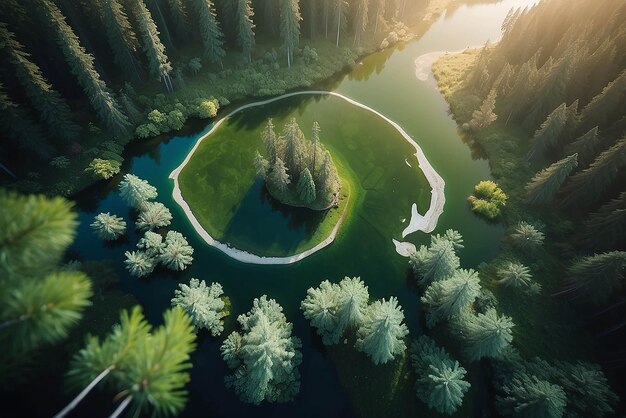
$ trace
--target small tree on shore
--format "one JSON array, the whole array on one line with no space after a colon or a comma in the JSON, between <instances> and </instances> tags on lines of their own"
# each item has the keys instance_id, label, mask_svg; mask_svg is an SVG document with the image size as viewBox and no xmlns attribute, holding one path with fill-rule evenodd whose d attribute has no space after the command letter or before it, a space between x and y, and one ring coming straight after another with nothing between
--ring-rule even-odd
<instances>
[{"instance_id":1,"label":"small tree on shore","mask_svg":"<svg viewBox=\"0 0 626 418\"><path fill-rule=\"evenodd\" d=\"M316 193L314 181L308 168L305 168L302 172L299 179L297 187L297 191L300 198L303 202L308 203L312 203L316 198Z\"/></svg>"}]
</instances>

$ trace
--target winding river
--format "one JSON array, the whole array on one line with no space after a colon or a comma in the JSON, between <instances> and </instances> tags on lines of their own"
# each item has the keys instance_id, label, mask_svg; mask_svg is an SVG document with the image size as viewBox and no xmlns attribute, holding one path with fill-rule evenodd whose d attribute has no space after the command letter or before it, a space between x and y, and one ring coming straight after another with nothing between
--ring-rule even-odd
<instances>
[{"instance_id":1,"label":"winding river","mask_svg":"<svg viewBox=\"0 0 626 418\"><path fill-rule=\"evenodd\" d=\"M124 252L135 246L139 236L131 230L127 241L110 245L100 244L88 227L98 212L111 212L124 216L132 224L129 211L116 192L117 182L112 182L84 193L78 203L80 221L79 234L72 250L81 259L114 259L123 291L131 293L140 301L149 319L158 323L180 281L188 282L191 277L220 282L232 302L232 314L226 325L226 332L231 332L236 316L249 310L254 297L266 294L282 305L288 319L294 323L294 332L303 342L302 384L300 393L294 402L282 405L249 406L239 402L233 391L225 388L222 380L228 369L219 355L220 340L202 336L194 353L190 397L185 416L267 416L275 417L352 416L350 400L338 380L334 367L299 310L300 301L306 296L306 289L325 279L337 281L345 276L360 276L367 284L372 298L396 296L404 309L407 324L413 336L419 333L419 295L408 276L407 259L398 254L390 238L416 245L428 243L430 234L419 231L402 236L402 229L408 227L411 216L411 202L416 202L421 216L428 205L431 190L424 178L407 186L404 179L378 174L385 182L358 178L364 200L330 246L290 265L259 265L243 263L206 244L172 196L174 184L167 176L183 162L199 138L212 130L210 125L202 127L190 126L187 134L142 144L127 159L125 170L147 180L158 188L159 200L170 208L174 216L171 228L183 233L195 249L193 266L183 273L156 272L148 278L139 280L128 276L123 267ZM316 89L336 92L371 108L395 122L418 144L429 163L445 182L445 205L432 233L438 233L452 227L463 234L466 244L460 255L463 267L474 267L496 255L503 229L477 218L469 211L466 199L478 181L490 178L488 162L463 142L425 62L433 52L458 50L499 38L501 24L509 9L533 4L535 0L506 0L486 3L470 0L468 6L459 0L452 11L438 19L419 39L367 57L350 72L320 85ZM402 209L403 216L389 214L390 194L406 201ZM285 112L305 112L302 102L295 101L283 106ZM369 152L379 152L384 147L373 140ZM411 187L414 194L403 198L406 187Z\"/></svg>"}]
</instances>

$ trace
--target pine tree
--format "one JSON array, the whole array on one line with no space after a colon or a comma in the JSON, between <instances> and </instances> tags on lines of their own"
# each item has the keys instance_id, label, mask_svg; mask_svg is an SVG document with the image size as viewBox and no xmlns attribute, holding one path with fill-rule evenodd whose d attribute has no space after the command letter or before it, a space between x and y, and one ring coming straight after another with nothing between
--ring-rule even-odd
<instances>
[{"instance_id":1,"label":"pine tree","mask_svg":"<svg viewBox=\"0 0 626 418\"><path fill-rule=\"evenodd\" d=\"M35 155L41 159L49 158L54 149L46 139L41 126L36 122L19 106L9 98L5 91L2 83L0 81L0 127L13 141L15 146L31 155ZM9 170L5 168L5 171Z\"/></svg>"},{"instance_id":2,"label":"pine tree","mask_svg":"<svg viewBox=\"0 0 626 418\"><path fill-rule=\"evenodd\" d=\"M404 319L404 314L396 298L392 297L388 300L376 301L369 307L357 332L357 340L355 346L357 349L366 353L376 365L386 363L405 352L406 346L404 339L409 332L407 326L403 323Z\"/></svg>"},{"instance_id":3,"label":"pine tree","mask_svg":"<svg viewBox=\"0 0 626 418\"><path fill-rule=\"evenodd\" d=\"M531 292L535 289L540 291L540 285L536 283L533 283L533 279L529 268L518 262L509 262L496 271L499 278L496 282L498 284L502 284L507 287L519 289L531 290Z\"/></svg>"},{"instance_id":4,"label":"pine tree","mask_svg":"<svg viewBox=\"0 0 626 418\"><path fill-rule=\"evenodd\" d=\"M122 198L129 206L139 209L143 209L148 201L157 197L157 192L155 187L151 185L146 181L132 174L126 174L121 183L120 181L119 188L120 194Z\"/></svg>"},{"instance_id":5,"label":"pine tree","mask_svg":"<svg viewBox=\"0 0 626 418\"><path fill-rule=\"evenodd\" d=\"M242 51L247 62L252 62L251 54L255 43L255 35L254 31L255 25L252 19L254 12L252 7L251 0L237 0L236 22L237 32L237 42Z\"/></svg>"},{"instance_id":6,"label":"pine tree","mask_svg":"<svg viewBox=\"0 0 626 418\"><path fill-rule=\"evenodd\" d=\"M279 192L283 193L287 190L288 186L291 182L291 180L286 167L282 160L280 158L276 158L276 162L272 167L270 174L267 178L271 186L276 188Z\"/></svg>"},{"instance_id":7,"label":"pine tree","mask_svg":"<svg viewBox=\"0 0 626 418\"><path fill-rule=\"evenodd\" d=\"M386 26L385 14L386 8L386 4L387 0L376 0L376 10L374 14L374 21L375 19L374 28L374 32L375 34L379 32L379 28Z\"/></svg>"},{"instance_id":8,"label":"pine tree","mask_svg":"<svg viewBox=\"0 0 626 418\"><path fill-rule=\"evenodd\" d=\"M7 25L0 22L0 50L4 52L6 60L12 64L16 77L27 97L37 111L40 120L45 124L47 128L55 137L68 141L75 141L81 128L73 122L70 109L66 102L44 77L39 66L30 60L30 55L23 51L23 45L16 40L14 34L8 30Z\"/></svg>"},{"instance_id":9,"label":"pine tree","mask_svg":"<svg viewBox=\"0 0 626 418\"><path fill-rule=\"evenodd\" d=\"M369 292L367 287L359 277L350 278L346 276L339 284L337 304L337 318L336 337L337 341L344 333L348 329L360 327L364 320L369 302Z\"/></svg>"},{"instance_id":10,"label":"pine tree","mask_svg":"<svg viewBox=\"0 0 626 418\"><path fill-rule=\"evenodd\" d=\"M136 223L137 228L143 231L152 230L168 226L170 225L172 218L171 211L160 202L150 202L146 201L142 206L142 208Z\"/></svg>"},{"instance_id":11,"label":"pine tree","mask_svg":"<svg viewBox=\"0 0 626 418\"><path fill-rule=\"evenodd\" d=\"M218 283L212 283L208 287L204 280L200 281L192 277L189 284L179 284L179 289L175 289L175 297L171 300L172 306L178 306L189 315L197 330L205 328L209 331L213 337L219 336L223 332L224 328L223 318L228 314L225 305L222 286Z\"/></svg>"},{"instance_id":12,"label":"pine tree","mask_svg":"<svg viewBox=\"0 0 626 418\"><path fill-rule=\"evenodd\" d=\"M529 376L523 373L518 373L510 382L502 387L506 397L498 396L496 404L499 411L506 416L513 416L525 418L559 418L563 416L567 400L564 391L560 386L552 384L544 380L541 380L534 376Z\"/></svg>"},{"instance_id":13,"label":"pine tree","mask_svg":"<svg viewBox=\"0 0 626 418\"><path fill-rule=\"evenodd\" d=\"M626 236L626 192L622 192L617 198L612 200L599 208L598 212L591 214L589 218L585 223L585 227L583 233L585 245L589 248L598 250L616 248L623 244Z\"/></svg>"},{"instance_id":14,"label":"pine tree","mask_svg":"<svg viewBox=\"0 0 626 418\"><path fill-rule=\"evenodd\" d=\"M221 346L222 356L234 373L225 377L226 386L234 388L242 401L258 405L264 400L271 402L288 402L299 392L300 378L297 366L301 363L300 340L292 335L292 324L288 323L281 306L273 300L264 295L259 299L254 299L251 311L237 318L244 335L234 331Z\"/></svg>"},{"instance_id":15,"label":"pine tree","mask_svg":"<svg viewBox=\"0 0 626 418\"><path fill-rule=\"evenodd\" d=\"M497 91L493 88L483 102L479 109L473 112L472 117L469 123L470 127L475 130L479 130L490 125L497 119L497 115L493 112L495 108L495 103L497 95Z\"/></svg>"},{"instance_id":16,"label":"pine tree","mask_svg":"<svg viewBox=\"0 0 626 418\"><path fill-rule=\"evenodd\" d=\"M0 342L6 349L3 353L3 362L10 365L25 360L31 351L44 345L54 343L66 337L71 327L78 322L92 295L91 283L85 274L79 271L59 271L59 262L74 238L77 224L71 203L60 197L48 198L38 195L25 196L0 189L0 286Z\"/></svg>"},{"instance_id":17,"label":"pine tree","mask_svg":"<svg viewBox=\"0 0 626 418\"><path fill-rule=\"evenodd\" d=\"M417 376L417 396L431 408L442 414L452 415L461 405L465 394L469 389L471 385L464 379L466 371L457 361L453 361L443 349L436 346L434 340L422 334L411 346L411 360Z\"/></svg>"},{"instance_id":18,"label":"pine tree","mask_svg":"<svg viewBox=\"0 0 626 418\"><path fill-rule=\"evenodd\" d=\"M219 23L216 18L215 6L211 0L194 0L196 11L198 15L200 32L205 54L211 63L218 64L223 67L222 63L225 53L223 46L223 35Z\"/></svg>"},{"instance_id":19,"label":"pine tree","mask_svg":"<svg viewBox=\"0 0 626 418\"><path fill-rule=\"evenodd\" d=\"M174 23L174 26L179 37L185 39L187 38L189 33L187 19L187 14L185 2L184 0L168 0L169 5L170 9L170 14Z\"/></svg>"},{"instance_id":20,"label":"pine tree","mask_svg":"<svg viewBox=\"0 0 626 418\"><path fill-rule=\"evenodd\" d=\"M309 204L315 201L316 197L316 191L314 182L310 172L308 168L305 168L302 172L299 179L297 186L297 192L300 199L303 203Z\"/></svg>"},{"instance_id":21,"label":"pine tree","mask_svg":"<svg viewBox=\"0 0 626 418\"><path fill-rule=\"evenodd\" d=\"M126 14L122 5L119 0L104 0L102 3L102 17L105 29L107 39L113 53L115 63L125 72L126 76L136 81L140 78L135 55L139 47L137 37Z\"/></svg>"},{"instance_id":22,"label":"pine tree","mask_svg":"<svg viewBox=\"0 0 626 418\"><path fill-rule=\"evenodd\" d=\"M509 237L517 247L534 249L542 246L545 237L543 232L533 225L525 221L521 221L514 227L512 232Z\"/></svg>"},{"instance_id":23,"label":"pine tree","mask_svg":"<svg viewBox=\"0 0 626 418\"><path fill-rule=\"evenodd\" d=\"M340 336L336 332L336 328L338 321L337 312L339 293L339 286L335 284L331 284L328 280L324 280L317 288L308 288L306 298L302 301L301 306L305 318L309 320L312 327L316 328L325 345L337 344Z\"/></svg>"},{"instance_id":24,"label":"pine tree","mask_svg":"<svg viewBox=\"0 0 626 418\"><path fill-rule=\"evenodd\" d=\"M410 264L420 286L425 287L434 281L439 281L451 277L460 265L460 261L456 253L456 248L462 248L462 245L444 237L437 235L431 237L431 242L429 247L422 245L416 252L410 256Z\"/></svg>"},{"instance_id":25,"label":"pine tree","mask_svg":"<svg viewBox=\"0 0 626 418\"><path fill-rule=\"evenodd\" d=\"M77 78L78 83L83 89L102 123L116 135L123 138L126 134L129 123L127 117L123 114L117 101L109 91L94 67L94 60L93 56L85 52L78 39L58 8L51 0L28 0L33 2L34 7L42 13L47 23L53 28L57 43L70 67L71 71Z\"/></svg>"},{"instance_id":26,"label":"pine tree","mask_svg":"<svg viewBox=\"0 0 626 418\"><path fill-rule=\"evenodd\" d=\"M605 127L611 120L611 118L614 114L613 109L618 109L620 105L624 100L624 95L626 92L626 70L623 70L618 77L604 88L601 93L594 97L589 104L585 107L581 113L581 125L583 129L589 129L594 126Z\"/></svg>"},{"instance_id":27,"label":"pine tree","mask_svg":"<svg viewBox=\"0 0 626 418\"><path fill-rule=\"evenodd\" d=\"M572 411L579 416L584 417L598 417L609 416L615 412L614 407L618 401L618 397L613 393L607 380L599 365L577 362L579 363L573 364L562 362L558 362L556 368L560 369L562 378L558 382L565 392L567 399L567 410Z\"/></svg>"},{"instance_id":28,"label":"pine tree","mask_svg":"<svg viewBox=\"0 0 626 418\"><path fill-rule=\"evenodd\" d=\"M258 175L259 175L264 179L266 178L270 164L258 151L255 152L255 156L254 165Z\"/></svg>"},{"instance_id":29,"label":"pine tree","mask_svg":"<svg viewBox=\"0 0 626 418\"><path fill-rule=\"evenodd\" d=\"M336 188L339 183L339 179L336 170L329 152L326 150L323 155L324 155L320 169L317 177L316 186L319 193L321 196L327 195Z\"/></svg>"},{"instance_id":30,"label":"pine tree","mask_svg":"<svg viewBox=\"0 0 626 418\"><path fill-rule=\"evenodd\" d=\"M300 174L305 167L306 157L306 152L304 140L304 135L297 123L295 118L291 118L289 122L284 127L281 136L284 143L284 161L289 170L293 173Z\"/></svg>"},{"instance_id":31,"label":"pine tree","mask_svg":"<svg viewBox=\"0 0 626 418\"><path fill-rule=\"evenodd\" d=\"M160 40L158 28L154 22L150 13L143 0L135 0L133 11L139 26L139 32L143 50L147 57L148 61L148 66L151 76L157 79L162 79L168 91L173 90L169 73L172 71L172 66L166 54L165 47Z\"/></svg>"},{"instance_id":32,"label":"pine tree","mask_svg":"<svg viewBox=\"0 0 626 418\"><path fill-rule=\"evenodd\" d=\"M568 269L566 275L567 286L565 290L576 294L587 302L597 305L602 305L611 298L615 292L623 287L624 275L626 267L626 252L622 251L612 251L585 257L573 263Z\"/></svg>"},{"instance_id":33,"label":"pine tree","mask_svg":"<svg viewBox=\"0 0 626 418\"><path fill-rule=\"evenodd\" d=\"M567 120L567 108L565 102L551 112L541 126L535 133L531 141L531 149L528 154L528 160L542 158L548 149L554 148L560 145L559 140L565 127L565 124Z\"/></svg>"},{"instance_id":34,"label":"pine tree","mask_svg":"<svg viewBox=\"0 0 626 418\"><path fill-rule=\"evenodd\" d=\"M577 165L577 160L578 154L574 154L554 163L547 168L537 173L533 178L526 186L527 197L526 198L527 203L534 204L545 204L550 202L556 194L569 175Z\"/></svg>"},{"instance_id":35,"label":"pine tree","mask_svg":"<svg viewBox=\"0 0 626 418\"><path fill-rule=\"evenodd\" d=\"M125 233L126 227L126 223L122 218L108 213L101 213L96 216L93 223L90 225L99 238L105 240L116 240Z\"/></svg>"},{"instance_id":36,"label":"pine tree","mask_svg":"<svg viewBox=\"0 0 626 418\"><path fill-rule=\"evenodd\" d=\"M164 312L164 324L153 330L137 306L129 315L125 310L121 315L121 322L101 341L96 337L90 337L87 341L86 346L74 356L68 378L76 386L85 388L70 404L55 416L60 418L66 415L99 383L106 378L109 388L113 388L117 393L116 398L123 399L111 416L119 416L130 405L130 414L138 417L141 412L151 411L155 415L178 414L183 410L186 402L187 394L185 387L189 380L190 354L195 349L193 326L189 317L178 307Z\"/></svg>"},{"instance_id":37,"label":"pine tree","mask_svg":"<svg viewBox=\"0 0 626 418\"><path fill-rule=\"evenodd\" d=\"M334 25L336 29L336 45L338 48L341 33L346 31L347 27L347 16L348 4L346 0L333 0L333 7Z\"/></svg>"},{"instance_id":38,"label":"pine tree","mask_svg":"<svg viewBox=\"0 0 626 418\"><path fill-rule=\"evenodd\" d=\"M358 0L356 4L356 12L354 22L354 30L355 34L354 41L354 46L360 46L362 34L366 31L368 23L368 6L369 0Z\"/></svg>"},{"instance_id":39,"label":"pine tree","mask_svg":"<svg viewBox=\"0 0 626 418\"><path fill-rule=\"evenodd\" d=\"M157 233L150 231L146 231L143 237L139 240L137 244L137 248L141 250L149 257L156 259L163 251L164 247L163 236Z\"/></svg>"},{"instance_id":40,"label":"pine tree","mask_svg":"<svg viewBox=\"0 0 626 418\"><path fill-rule=\"evenodd\" d=\"M510 317L504 316L498 316L497 312L492 308L483 313L479 313L475 315L467 313L456 318L453 325L457 332L463 343L466 356L471 361L477 361L484 357L498 357L510 344L512 340L512 328L515 326Z\"/></svg>"},{"instance_id":41,"label":"pine tree","mask_svg":"<svg viewBox=\"0 0 626 418\"><path fill-rule=\"evenodd\" d=\"M157 259L146 252L140 251L126 251L125 254L126 259L124 261L126 268L131 276L140 277L144 277L152 273L157 264Z\"/></svg>"},{"instance_id":42,"label":"pine tree","mask_svg":"<svg viewBox=\"0 0 626 418\"><path fill-rule=\"evenodd\" d=\"M587 167L592 162L594 157L597 155L601 145L601 140L598 134L598 127L596 126L566 146L564 151L565 155L571 155L575 153L578 154L579 167Z\"/></svg>"},{"instance_id":43,"label":"pine tree","mask_svg":"<svg viewBox=\"0 0 626 418\"><path fill-rule=\"evenodd\" d=\"M442 319L445 320L467 311L474 302L480 293L480 281L477 273L471 269L467 270L459 269L448 279L433 282L428 287L421 298L421 301L427 311L427 325L431 328Z\"/></svg>"},{"instance_id":44,"label":"pine tree","mask_svg":"<svg viewBox=\"0 0 626 418\"><path fill-rule=\"evenodd\" d=\"M537 94L533 100L533 104L524 121L524 125L532 128L537 126L540 121L565 98L565 94L571 71L572 63L573 59L569 56L565 56L553 65L549 67L548 73L543 77L537 89Z\"/></svg>"},{"instance_id":45,"label":"pine tree","mask_svg":"<svg viewBox=\"0 0 626 418\"><path fill-rule=\"evenodd\" d=\"M567 207L575 205L582 207L586 207L596 202L611 185L617 176L620 169L626 166L626 137L624 137L608 150L601 153L588 168L572 176L569 182L564 186L563 191L564 197L562 201L562 205Z\"/></svg>"},{"instance_id":46,"label":"pine tree","mask_svg":"<svg viewBox=\"0 0 626 418\"><path fill-rule=\"evenodd\" d=\"M176 231L168 231L164 243L163 249L158 257L158 261L165 266L173 270L181 271L186 269L192 263L193 259L192 255L194 250L188 243L185 237L180 233Z\"/></svg>"},{"instance_id":47,"label":"pine tree","mask_svg":"<svg viewBox=\"0 0 626 418\"><path fill-rule=\"evenodd\" d=\"M293 51L299 46L300 28L300 22L302 19L299 6L299 0L281 0L280 5L280 19L281 17L280 33L283 49L286 51L287 57L288 68L291 68L291 64L293 60Z\"/></svg>"}]
</instances>

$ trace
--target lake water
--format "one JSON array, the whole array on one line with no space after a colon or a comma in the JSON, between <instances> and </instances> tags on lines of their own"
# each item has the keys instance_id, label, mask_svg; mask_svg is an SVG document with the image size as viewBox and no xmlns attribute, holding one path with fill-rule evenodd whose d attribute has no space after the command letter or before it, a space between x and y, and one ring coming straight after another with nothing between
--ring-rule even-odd
<instances>
[{"instance_id":1,"label":"lake water","mask_svg":"<svg viewBox=\"0 0 626 418\"><path fill-rule=\"evenodd\" d=\"M292 403L254 407L239 402L233 390L224 388L223 377L229 371L219 355L220 340L201 335L193 360L190 400L184 416L266 416L270 417L335 416L352 416L350 401L339 383L333 366L299 310L300 301L305 297L307 289L325 279L337 281L346 276L360 276L367 284L372 298L396 296L402 305L412 337L420 333L419 293L408 278L408 261L396 253L391 241L399 232L393 229L400 216L385 209L389 198L385 193L396 184L399 191L416 184L392 176L385 181L384 188L363 187L364 179L358 179L371 204L360 205L339 240L303 261L287 266L262 266L241 264L206 244L197 236L186 217L171 197L173 184L167 175L180 164L199 137L210 129L210 124L192 135L175 137L148 147L127 164L127 171L147 180L158 188L160 201L170 208L174 216L171 228L183 233L195 249L193 266L182 274L157 272L146 279L131 278L123 268L123 253L135 246L139 236L130 230L128 242L111 246L100 243L88 226L98 212L111 212L124 216L132 226L129 210L118 196L116 184L110 184L90 191L81 197L79 235L72 249L81 259L115 259L123 290L136 295L150 321L159 322L163 311L169 306L175 287L193 277L221 283L232 302L232 313L224 334L233 331L234 318L250 309L253 298L266 294L282 305L288 320L294 323L294 332L303 342L302 384L300 393ZM466 246L460 253L463 267L473 267L492 258L497 252L503 229L479 219L470 212L466 199L478 181L491 178L487 161L473 158L470 148L463 143L443 97L439 94L432 79L420 82L415 75L415 58L436 51L455 51L499 38L501 24L509 9L534 4L533 0L506 0L499 2L462 4L433 24L423 36L398 48L371 55L358 64L354 70L329 83L332 89L377 110L396 122L418 142L431 164L446 182L446 204L434 234L452 228L459 230L465 238ZM428 233L416 232L405 239L417 245L429 242ZM403 205L423 198L418 195L408 198L401 193L393 198ZM290 111L302 109L301 101L295 100ZM372 143L375 153L380 144ZM304 112L307 123L312 116ZM408 206L405 211L408 219L410 213Z\"/></svg>"}]
</instances>

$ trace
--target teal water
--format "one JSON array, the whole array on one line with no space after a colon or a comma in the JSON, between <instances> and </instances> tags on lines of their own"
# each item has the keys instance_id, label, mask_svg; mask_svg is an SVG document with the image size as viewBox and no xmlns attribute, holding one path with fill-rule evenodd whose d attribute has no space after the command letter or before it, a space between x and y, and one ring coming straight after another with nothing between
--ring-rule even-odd
<instances>
[{"instance_id":1,"label":"teal water","mask_svg":"<svg viewBox=\"0 0 626 418\"><path fill-rule=\"evenodd\" d=\"M303 342L302 384L300 393L294 402L282 405L249 406L239 402L233 391L225 388L222 380L228 370L218 354L221 340L199 335L198 350L194 353L190 397L185 416L260 416L283 417L306 416L351 416L350 401L339 383L333 366L299 310L299 303L305 297L306 289L325 279L337 281L345 276L359 276L367 283L372 298L396 296L403 307L411 335L420 334L419 294L408 278L407 260L396 253L389 239L397 232L379 230L388 219L385 212L363 204L343 237L324 250L296 264L287 266L258 266L239 263L207 245L196 235L182 211L171 198L172 182L166 177L180 164L199 137L210 129L209 125L192 134L174 137L146 146L125 165L127 171L147 180L158 188L160 201L169 207L174 216L171 228L182 232L195 249L193 266L183 273L156 272L147 279L130 278L122 267L123 253L135 245L139 236L130 230L128 241L111 246L100 243L88 227L96 213L107 211L121 215L131 224L131 214L116 192L116 181L86 192L78 202L80 220L79 235L72 250L80 259L112 259L116 263L122 289L137 297L150 321L159 322L162 312L168 307L175 288L192 277L221 283L232 302L232 316L224 333L232 332L233 318L250 309L253 298L265 294L275 299L283 306L287 318L294 323L294 332ZM498 38L502 21L510 8L535 3L530 0L506 0L498 3L464 5L440 19L420 38L393 50L375 54L363 60L353 71L327 84L334 90L376 109L401 125L420 145L432 165L446 182L446 204L435 233L452 227L462 233L467 244L460 254L463 267L474 267L496 255L503 230L476 217L469 211L466 199L478 181L491 177L486 160L474 159L468 146L463 143L445 101L432 82L419 82L415 76L414 59L423 54L441 50L457 50ZM406 239L416 244L428 243L428 235L417 231ZM404 178L396 178L397 184L403 185Z\"/></svg>"}]
</instances>

